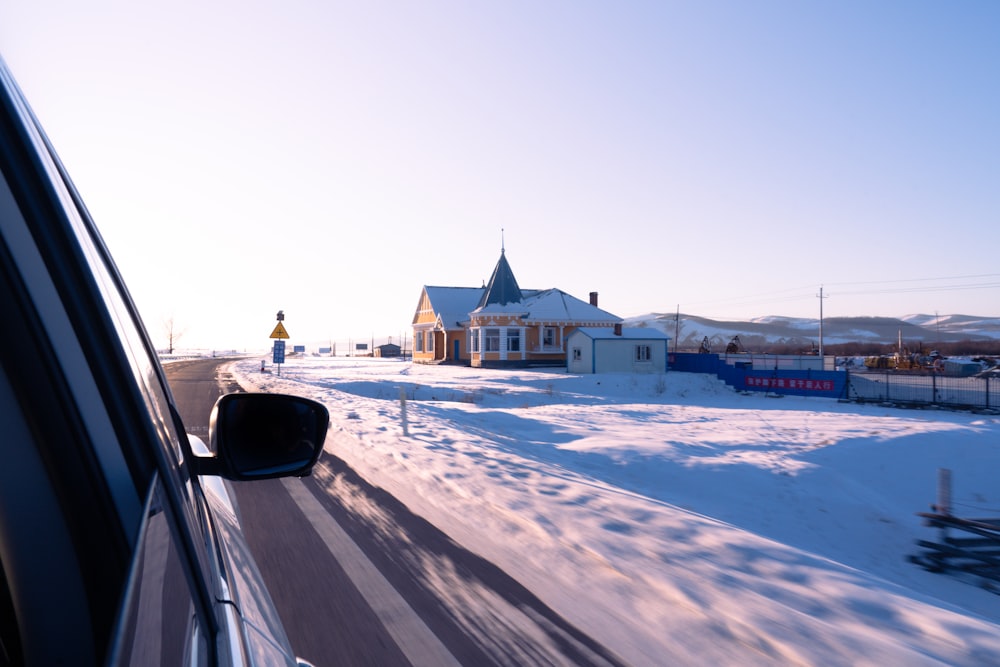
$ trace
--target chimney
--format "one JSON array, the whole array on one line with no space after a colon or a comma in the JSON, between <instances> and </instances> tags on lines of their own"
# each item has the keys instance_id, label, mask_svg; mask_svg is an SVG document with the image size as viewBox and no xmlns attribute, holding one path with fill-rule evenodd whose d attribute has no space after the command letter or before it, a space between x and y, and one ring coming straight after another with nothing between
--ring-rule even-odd
<instances>
[{"instance_id":1,"label":"chimney","mask_svg":"<svg viewBox=\"0 0 1000 667\"><path fill-rule=\"evenodd\" d=\"M590 292L589 296L590 300L590 305L597 307L598 305L598 292L594 291L596 292Z\"/></svg>"},{"instance_id":2,"label":"chimney","mask_svg":"<svg viewBox=\"0 0 1000 667\"><path fill-rule=\"evenodd\" d=\"M617 336L621 336L622 334L622 323L615 323L614 326L614 335Z\"/></svg>"}]
</instances>

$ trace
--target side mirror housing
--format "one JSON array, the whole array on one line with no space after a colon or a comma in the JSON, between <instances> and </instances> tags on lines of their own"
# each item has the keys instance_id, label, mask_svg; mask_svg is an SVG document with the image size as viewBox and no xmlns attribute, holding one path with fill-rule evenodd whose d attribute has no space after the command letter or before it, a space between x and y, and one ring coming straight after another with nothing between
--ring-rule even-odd
<instances>
[{"instance_id":1,"label":"side mirror housing","mask_svg":"<svg viewBox=\"0 0 1000 667\"><path fill-rule=\"evenodd\" d=\"M230 480L241 481L308 475L322 453L329 424L329 412L321 403L302 397L280 394L250 393L231 393L219 398L212 411L209 424L209 446L214 456L194 456L194 472L198 475L216 475Z\"/></svg>"}]
</instances>

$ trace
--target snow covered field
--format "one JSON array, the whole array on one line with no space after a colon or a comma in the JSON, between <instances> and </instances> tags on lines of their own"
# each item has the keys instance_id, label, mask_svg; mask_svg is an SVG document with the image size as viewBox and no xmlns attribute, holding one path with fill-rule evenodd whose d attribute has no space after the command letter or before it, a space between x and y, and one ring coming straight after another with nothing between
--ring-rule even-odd
<instances>
[{"instance_id":1,"label":"snow covered field","mask_svg":"<svg viewBox=\"0 0 1000 667\"><path fill-rule=\"evenodd\" d=\"M1000 665L1000 596L947 575L929 573L906 561L917 540L937 538L914 514L934 503L938 468L952 469L956 514L973 517L1000 516L1000 417L934 410L904 410L819 399L739 394L709 376L693 374L573 376L562 371L486 370L363 358L294 358L261 374L259 357L234 362L229 369L247 390L280 391L312 397L328 405L333 421L326 448L458 541L503 568L559 613L632 664Z\"/></svg>"}]
</instances>

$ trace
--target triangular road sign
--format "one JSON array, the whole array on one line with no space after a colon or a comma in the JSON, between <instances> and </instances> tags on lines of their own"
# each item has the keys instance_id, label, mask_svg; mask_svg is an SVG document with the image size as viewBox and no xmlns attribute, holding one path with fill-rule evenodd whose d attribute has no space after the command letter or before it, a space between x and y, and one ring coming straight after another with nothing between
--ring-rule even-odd
<instances>
[{"instance_id":1,"label":"triangular road sign","mask_svg":"<svg viewBox=\"0 0 1000 667\"><path fill-rule=\"evenodd\" d=\"M289 336L282 323L278 322L276 326L270 335L270 339L288 339Z\"/></svg>"}]
</instances>

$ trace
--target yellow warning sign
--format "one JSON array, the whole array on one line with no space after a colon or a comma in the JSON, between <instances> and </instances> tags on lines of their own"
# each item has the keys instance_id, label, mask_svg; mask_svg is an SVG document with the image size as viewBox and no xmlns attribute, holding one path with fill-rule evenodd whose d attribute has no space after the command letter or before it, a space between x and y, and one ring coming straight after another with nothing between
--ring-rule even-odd
<instances>
[{"instance_id":1,"label":"yellow warning sign","mask_svg":"<svg viewBox=\"0 0 1000 667\"><path fill-rule=\"evenodd\" d=\"M288 339L289 335L280 320L270 335L270 339Z\"/></svg>"}]
</instances>

